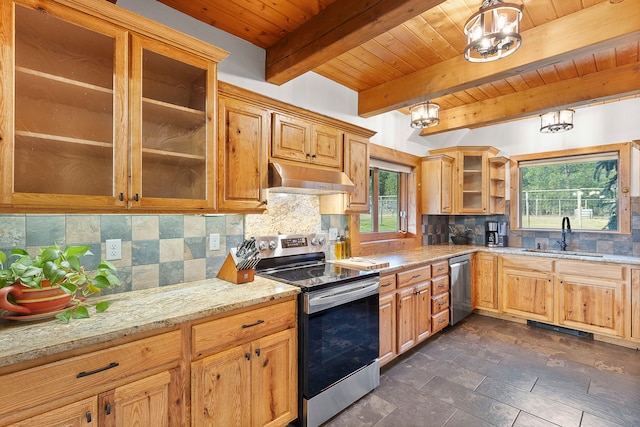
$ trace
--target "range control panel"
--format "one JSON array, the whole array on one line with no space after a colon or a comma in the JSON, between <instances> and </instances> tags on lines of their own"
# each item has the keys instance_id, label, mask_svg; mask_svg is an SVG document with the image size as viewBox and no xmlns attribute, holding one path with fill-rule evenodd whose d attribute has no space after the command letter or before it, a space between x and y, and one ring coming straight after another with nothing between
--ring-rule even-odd
<instances>
[{"instance_id":1,"label":"range control panel","mask_svg":"<svg viewBox=\"0 0 640 427\"><path fill-rule=\"evenodd\" d=\"M327 249L327 242L326 235L319 233L318 234L298 235L285 235L263 236L256 237L256 244L262 258L276 257L309 253L322 252Z\"/></svg>"}]
</instances>

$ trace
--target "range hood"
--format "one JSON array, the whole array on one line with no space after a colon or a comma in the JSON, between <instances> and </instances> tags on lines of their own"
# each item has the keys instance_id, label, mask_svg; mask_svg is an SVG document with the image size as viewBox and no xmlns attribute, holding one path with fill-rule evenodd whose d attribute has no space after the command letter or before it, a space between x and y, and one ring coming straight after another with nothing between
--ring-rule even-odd
<instances>
[{"instance_id":1,"label":"range hood","mask_svg":"<svg viewBox=\"0 0 640 427\"><path fill-rule=\"evenodd\" d=\"M280 193L311 194L315 195L345 193L353 192L355 187L353 183L344 172L332 170L317 169L295 165L287 163L271 162L269 165L269 192Z\"/></svg>"}]
</instances>

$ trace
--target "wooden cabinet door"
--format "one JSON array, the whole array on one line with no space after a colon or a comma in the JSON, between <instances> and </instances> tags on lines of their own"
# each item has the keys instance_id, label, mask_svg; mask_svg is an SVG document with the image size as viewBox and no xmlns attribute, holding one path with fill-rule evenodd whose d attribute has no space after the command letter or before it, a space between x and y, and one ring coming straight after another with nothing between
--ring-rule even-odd
<instances>
[{"instance_id":1,"label":"wooden cabinet door","mask_svg":"<svg viewBox=\"0 0 640 427\"><path fill-rule=\"evenodd\" d=\"M311 154L311 162L318 165L326 166L342 170L343 148L343 132L336 128L330 126L318 124L313 124L312 129Z\"/></svg>"},{"instance_id":2,"label":"wooden cabinet door","mask_svg":"<svg viewBox=\"0 0 640 427\"><path fill-rule=\"evenodd\" d=\"M2 93L0 104L0 160L0 204L68 209L80 206L87 208L104 208L125 207L124 196L127 186L128 154L127 81L127 32L123 29L51 2L44 5L33 3L33 7L15 4L15 15L11 9L14 5L12 1L2 1L2 17L15 17L15 23L4 22L0 30L0 39L12 42L3 58Z\"/></svg>"},{"instance_id":3,"label":"wooden cabinet door","mask_svg":"<svg viewBox=\"0 0 640 427\"><path fill-rule=\"evenodd\" d=\"M169 408L170 404L169 393L169 388L171 377L169 371L165 371L117 388L113 392L107 399L101 401L101 406L107 413L101 421L101 427L116 426L121 427L148 426L169 427ZM110 409L106 409L106 405L110 405Z\"/></svg>"},{"instance_id":4,"label":"wooden cabinet door","mask_svg":"<svg viewBox=\"0 0 640 427\"><path fill-rule=\"evenodd\" d=\"M354 191L348 195L347 213L369 212L369 141L365 138L350 134L345 134L345 158L344 156L345 171L354 184Z\"/></svg>"},{"instance_id":5,"label":"wooden cabinet door","mask_svg":"<svg viewBox=\"0 0 640 427\"><path fill-rule=\"evenodd\" d=\"M396 292L390 292L380 296L379 306L380 326L380 348L379 357L380 365L382 366L395 358L397 354L396 327Z\"/></svg>"},{"instance_id":6,"label":"wooden cabinet door","mask_svg":"<svg viewBox=\"0 0 640 427\"><path fill-rule=\"evenodd\" d=\"M504 312L528 319L549 322L554 322L554 298L553 275L546 273L522 270L504 269L502 273L502 308Z\"/></svg>"},{"instance_id":7,"label":"wooden cabinet door","mask_svg":"<svg viewBox=\"0 0 640 427\"><path fill-rule=\"evenodd\" d=\"M218 176L217 185L218 211L262 213L266 210L266 198L268 172L267 153L270 133L269 128L269 114L267 110L236 99L220 96L218 100Z\"/></svg>"},{"instance_id":8,"label":"wooden cabinet door","mask_svg":"<svg viewBox=\"0 0 640 427\"><path fill-rule=\"evenodd\" d=\"M397 294L397 349L399 355L416 345L416 297L414 287L398 289Z\"/></svg>"},{"instance_id":9,"label":"wooden cabinet door","mask_svg":"<svg viewBox=\"0 0 640 427\"><path fill-rule=\"evenodd\" d=\"M486 214L488 203L488 176L487 159L488 157L486 152L460 152L458 158L458 201L456 205L458 213L465 213Z\"/></svg>"},{"instance_id":10,"label":"wooden cabinet door","mask_svg":"<svg viewBox=\"0 0 640 427\"><path fill-rule=\"evenodd\" d=\"M473 288L473 296L472 307L498 311L497 264L497 256L486 253L477 253L474 262L474 271L472 284Z\"/></svg>"},{"instance_id":11,"label":"wooden cabinet door","mask_svg":"<svg viewBox=\"0 0 640 427\"><path fill-rule=\"evenodd\" d=\"M453 164L454 158L446 155L438 155L424 158L422 162L422 177L421 181L422 197L422 214L448 214L453 212L452 182L453 176Z\"/></svg>"},{"instance_id":12,"label":"wooden cabinet door","mask_svg":"<svg viewBox=\"0 0 640 427\"><path fill-rule=\"evenodd\" d=\"M215 205L214 167L215 163L216 102L215 95L217 68L216 64L199 57L140 36L133 35L131 47L131 82L130 89L131 143L131 193L128 200L131 208L165 207L192 209L212 209Z\"/></svg>"},{"instance_id":13,"label":"wooden cabinet door","mask_svg":"<svg viewBox=\"0 0 640 427\"><path fill-rule=\"evenodd\" d=\"M97 397L94 396L77 402L72 403L31 418L8 425L7 427L92 427L98 425L97 408Z\"/></svg>"},{"instance_id":14,"label":"wooden cabinet door","mask_svg":"<svg viewBox=\"0 0 640 427\"><path fill-rule=\"evenodd\" d=\"M252 426L282 426L295 419L297 415L297 340L295 329L289 329L260 339L252 343L251 380L251 410Z\"/></svg>"},{"instance_id":15,"label":"wooden cabinet door","mask_svg":"<svg viewBox=\"0 0 640 427\"><path fill-rule=\"evenodd\" d=\"M271 157L301 162L308 162L311 158L311 124L309 121L277 113L273 113L272 130L273 135L271 149Z\"/></svg>"},{"instance_id":16,"label":"wooden cabinet door","mask_svg":"<svg viewBox=\"0 0 640 427\"><path fill-rule=\"evenodd\" d=\"M609 280L559 276L558 281L558 288L559 324L577 329L622 337L624 333L624 302L625 284Z\"/></svg>"},{"instance_id":17,"label":"wooden cabinet door","mask_svg":"<svg viewBox=\"0 0 640 427\"><path fill-rule=\"evenodd\" d=\"M640 269L632 269L631 272L631 284L632 288L631 293L631 338L636 339L640 339Z\"/></svg>"},{"instance_id":18,"label":"wooden cabinet door","mask_svg":"<svg viewBox=\"0 0 640 427\"><path fill-rule=\"evenodd\" d=\"M251 423L251 386L250 377L251 373L250 360L252 356L250 344L245 344L191 363L191 425L195 427L204 426L238 426L249 427Z\"/></svg>"},{"instance_id":19,"label":"wooden cabinet door","mask_svg":"<svg viewBox=\"0 0 640 427\"><path fill-rule=\"evenodd\" d=\"M418 343L423 341L428 338L431 334L431 286L430 282L426 282L415 287L416 303L416 340Z\"/></svg>"}]
</instances>

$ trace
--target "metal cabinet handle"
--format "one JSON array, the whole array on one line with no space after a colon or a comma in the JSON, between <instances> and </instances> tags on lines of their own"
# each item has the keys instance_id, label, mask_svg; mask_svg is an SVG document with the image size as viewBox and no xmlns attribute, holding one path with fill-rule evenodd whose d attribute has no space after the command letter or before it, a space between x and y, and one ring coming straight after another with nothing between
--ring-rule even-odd
<instances>
[{"instance_id":1,"label":"metal cabinet handle","mask_svg":"<svg viewBox=\"0 0 640 427\"><path fill-rule=\"evenodd\" d=\"M123 193L121 193L123 192L119 193L118 199L121 201L125 200L124 199Z\"/></svg>"},{"instance_id":2,"label":"metal cabinet handle","mask_svg":"<svg viewBox=\"0 0 640 427\"><path fill-rule=\"evenodd\" d=\"M417 275L413 275L411 278L411 279L415 279L421 277L421 274L415 274Z\"/></svg>"},{"instance_id":3,"label":"metal cabinet handle","mask_svg":"<svg viewBox=\"0 0 640 427\"><path fill-rule=\"evenodd\" d=\"M111 363L105 367L100 368L92 371L85 371L81 372L76 375L77 378L81 378L95 374L101 372L117 367L120 364L117 362L113 362Z\"/></svg>"},{"instance_id":4,"label":"metal cabinet handle","mask_svg":"<svg viewBox=\"0 0 640 427\"><path fill-rule=\"evenodd\" d=\"M87 422L90 423L92 422L92 416L90 411L89 411L85 414Z\"/></svg>"},{"instance_id":5,"label":"metal cabinet handle","mask_svg":"<svg viewBox=\"0 0 640 427\"><path fill-rule=\"evenodd\" d=\"M386 287L392 285L392 282L388 282L380 285L382 287Z\"/></svg>"},{"instance_id":6,"label":"metal cabinet handle","mask_svg":"<svg viewBox=\"0 0 640 427\"><path fill-rule=\"evenodd\" d=\"M258 357L260 356L261 351L260 349L256 349L256 350L255 352Z\"/></svg>"},{"instance_id":7,"label":"metal cabinet handle","mask_svg":"<svg viewBox=\"0 0 640 427\"><path fill-rule=\"evenodd\" d=\"M261 324L264 323L264 320L259 320L255 323L246 325L242 325L242 327L243 329L253 327Z\"/></svg>"},{"instance_id":8,"label":"metal cabinet handle","mask_svg":"<svg viewBox=\"0 0 640 427\"><path fill-rule=\"evenodd\" d=\"M108 402L105 406L105 413L106 415L110 415L111 413L111 404L109 403Z\"/></svg>"},{"instance_id":9,"label":"metal cabinet handle","mask_svg":"<svg viewBox=\"0 0 640 427\"><path fill-rule=\"evenodd\" d=\"M251 358L251 353L246 352L248 353L245 354L245 358L248 360L252 359Z\"/></svg>"},{"instance_id":10,"label":"metal cabinet handle","mask_svg":"<svg viewBox=\"0 0 640 427\"><path fill-rule=\"evenodd\" d=\"M446 304L446 301L440 301L438 304L441 306Z\"/></svg>"}]
</instances>

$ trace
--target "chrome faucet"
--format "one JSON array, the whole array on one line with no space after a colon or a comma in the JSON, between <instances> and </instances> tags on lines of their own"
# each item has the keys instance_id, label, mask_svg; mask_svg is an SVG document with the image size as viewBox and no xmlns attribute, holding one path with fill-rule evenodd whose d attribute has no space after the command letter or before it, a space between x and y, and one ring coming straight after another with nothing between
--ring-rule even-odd
<instances>
[{"instance_id":1,"label":"chrome faucet","mask_svg":"<svg viewBox=\"0 0 640 427\"><path fill-rule=\"evenodd\" d=\"M560 246L561 251L566 251L567 249L566 237L566 233L571 233L571 227L569 217L565 216L562 220L562 240L557 242Z\"/></svg>"}]
</instances>

